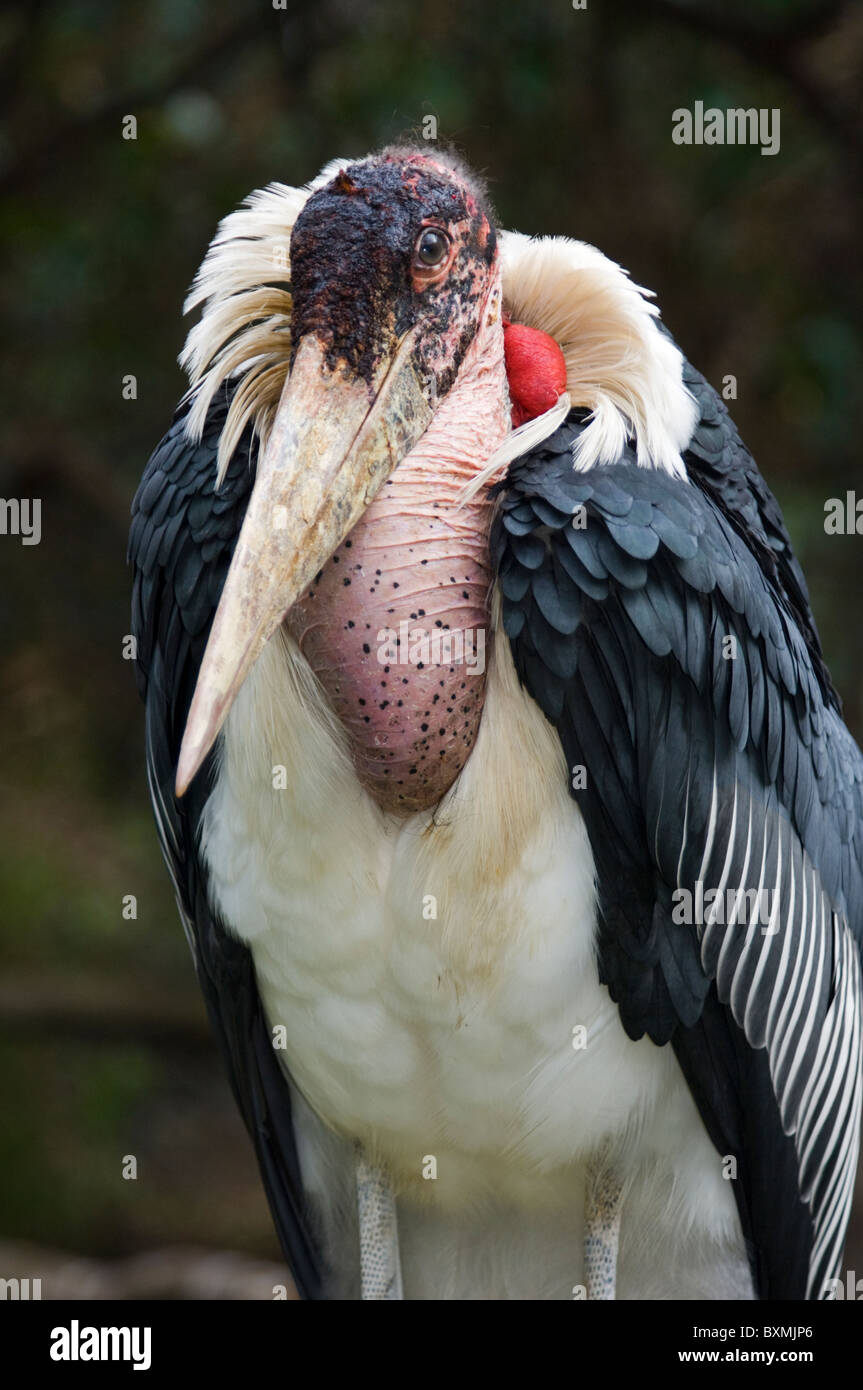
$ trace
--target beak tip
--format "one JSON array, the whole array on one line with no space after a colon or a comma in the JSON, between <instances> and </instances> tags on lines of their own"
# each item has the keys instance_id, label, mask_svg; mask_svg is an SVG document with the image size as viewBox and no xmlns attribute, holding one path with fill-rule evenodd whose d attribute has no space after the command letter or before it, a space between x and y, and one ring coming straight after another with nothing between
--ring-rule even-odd
<instances>
[{"instance_id":1,"label":"beak tip","mask_svg":"<svg viewBox=\"0 0 863 1390\"><path fill-rule=\"evenodd\" d=\"M197 773L204 759L205 754L201 754L199 750L186 746L185 740L181 748L176 771L175 786L175 795L179 800L184 796Z\"/></svg>"}]
</instances>

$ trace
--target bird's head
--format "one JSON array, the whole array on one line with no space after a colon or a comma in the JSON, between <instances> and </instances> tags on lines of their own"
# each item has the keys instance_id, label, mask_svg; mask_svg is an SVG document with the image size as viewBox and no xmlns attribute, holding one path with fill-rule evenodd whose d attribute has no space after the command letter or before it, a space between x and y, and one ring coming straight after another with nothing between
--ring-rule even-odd
<instances>
[{"instance_id":1,"label":"bird's head","mask_svg":"<svg viewBox=\"0 0 863 1390\"><path fill-rule=\"evenodd\" d=\"M497 237L481 191L465 169L415 151L392 151L340 170L327 185L313 193L298 217L291 238L291 272L295 358L307 338L323 356L323 368L357 387L362 382L376 397L398 356L398 372L410 374L430 410L454 382L469 344L484 325L484 312L496 283Z\"/></svg>"},{"instance_id":2,"label":"bird's head","mask_svg":"<svg viewBox=\"0 0 863 1390\"><path fill-rule=\"evenodd\" d=\"M291 362L257 471L256 480L199 675L178 764L177 789L181 795L205 759L245 677L274 630L353 527L391 473L420 440L466 364L496 343L502 360L503 330L500 271L495 228L478 184L456 160L396 148L342 169L307 198L290 235Z\"/></svg>"}]
</instances>

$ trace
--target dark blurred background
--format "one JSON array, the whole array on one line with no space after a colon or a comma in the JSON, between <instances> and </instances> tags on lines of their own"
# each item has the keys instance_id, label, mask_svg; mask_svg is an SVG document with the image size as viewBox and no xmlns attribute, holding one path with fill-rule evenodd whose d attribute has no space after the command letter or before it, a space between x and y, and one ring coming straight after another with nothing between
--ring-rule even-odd
<instances>
[{"instance_id":1,"label":"dark blurred background","mask_svg":"<svg viewBox=\"0 0 863 1390\"><path fill-rule=\"evenodd\" d=\"M738 383L730 408L781 504L809 581L824 645L855 736L863 734L863 646L857 537L824 535L824 500L860 485L861 280L858 262L863 141L859 116L863 55L863 5L812 0L592 0L581 10L566 0L437 0L431 4L326 0L307 5L168 0L126 6L89 0L23 0L0 13L0 162L3 324L0 495L42 498L42 543L0 535L5 745L0 766L0 901L3 919L0 1018L0 1275L58 1273L55 1289L221 1291L219 1276L151 1252L182 1246L279 1260L252 1156L205 1026L203 1008L150 821L142 754L142 719L122 641L129 628L125 549L129 504L141 472L185 385L175 361L187 330L180 303L220 218L267 181L304 183L332 156L359 156L436 118L439 133L487 176L502 226L590 240L658 294L664 317L690 357L717 387L731 373ZM749 146L678 146L671 139L673 109L706 106L780 109L781 152L770 157ZM858 1215L845 1265L863 1272L863 1229ZM137 1180L122 1178L125 1155L137 1158ZM123 139L124 117L137 118L137 140ZM136 377L137 398L123 399L123 378ZM125 895L137 898L137 917L123 917Z\"/></svg>"}]
</instances>

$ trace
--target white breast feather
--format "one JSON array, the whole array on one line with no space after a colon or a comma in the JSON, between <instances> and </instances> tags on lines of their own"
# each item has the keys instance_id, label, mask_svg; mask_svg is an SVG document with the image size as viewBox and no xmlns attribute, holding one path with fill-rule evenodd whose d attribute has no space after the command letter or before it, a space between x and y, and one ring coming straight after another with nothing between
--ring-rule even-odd
<instances>
[{"instance_id":1,"label":"white breast feather","mask_svg":"<svg viewBox=\"0 0 863 1390\"><path fill-rule=\"evenodd\" d=\"M733 1198L670 1049L628 1040L595 965L594 865L580 812L569 796L558 736L518 685L506 641L495 642L480 736L466 768L437 813L398 818L381 814L357 782L343 740L307 665L282 635L264 650L227 723L221 772L205 816L204 848L219 912L251 947L270 1024L285 1029L283 1058L309 1106L343 1141L330 1137L310 1116L304 1143L309 1186L336 1192L332 1163L350 1165L350 1140L357 1138L392 1171L399 1192L409 1297L471 1297L450 1287L462 1265L474 1289L483 1259L500 1297L570 1297L581 1276L580 1225L584 1160L609 1139L627 1176L628 1192L620 1280L638 1295L704 1297L732 1277L735 1298L749 1295ZM669 1243L665 1271L657 1278L654 1255L664 1239ZM287 769L287 787L274 790L273 768ZM573 1048L574 1028L587 1030L584 1049ZM437 1178L423 1178L429 1156L436 1160Z\"/></svg>"}]
</instances>

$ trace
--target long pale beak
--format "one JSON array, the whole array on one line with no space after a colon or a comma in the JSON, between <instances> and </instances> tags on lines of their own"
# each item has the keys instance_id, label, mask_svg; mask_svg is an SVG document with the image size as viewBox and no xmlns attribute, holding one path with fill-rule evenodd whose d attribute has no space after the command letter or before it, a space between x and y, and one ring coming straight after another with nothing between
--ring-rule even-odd
<instances>
[{"instance_id":1,"label":"long pale beak","mask_svg":"<svg viewBox=\"0 0 863 1390\"><path fill-rule=\"evenodd\" d=\"M410 332L370 381L346 376L343 367L327 368L321 343L311 334L300 341L276 414L205 651L185 729L176 776L176 795L183 795L211 749L245 677L279 623L347 535L389 475L425 431L432 415L409 361L414 335Z\"/></svg>"}]
</instances>

